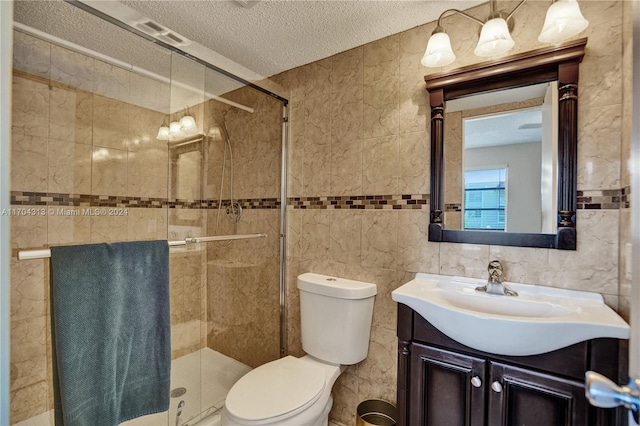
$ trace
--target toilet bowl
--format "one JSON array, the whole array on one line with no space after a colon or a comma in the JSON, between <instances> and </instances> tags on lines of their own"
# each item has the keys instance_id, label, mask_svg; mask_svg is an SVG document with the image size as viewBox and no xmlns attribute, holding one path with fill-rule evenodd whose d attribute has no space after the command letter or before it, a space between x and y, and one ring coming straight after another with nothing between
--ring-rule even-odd
<instances>
[{"instance_id":1,"label":"toilet bowl","mask_svg":"<svg viewBox=\"0 0 640 426\"><path fill-rule=\"evenodd\" d=\"M302 347L309 354L300 358L289 356L261 365L244 376L229 390L222 413L222 426L327 426L329 412L332 406L331 390L336 380L348 365L362 361L367 356L376 286L373 284L309 273L299 276Z\"/></svg>"},{"instance_id":2,"label":"toilet bowl","mask_svg":"<svg viewBox=\"0 0 640 426\"><path fill-rule=\"evenodd\" d=\"M284 425L299 426L303 425L316 426L326 425L329 411L332 403L331 390L335 381L346 367L326 364L307 356L300 358L289 356L263 365L253 370L238 381L228 394L222 416L222 425Z\"/></svg>"}]
</instances>

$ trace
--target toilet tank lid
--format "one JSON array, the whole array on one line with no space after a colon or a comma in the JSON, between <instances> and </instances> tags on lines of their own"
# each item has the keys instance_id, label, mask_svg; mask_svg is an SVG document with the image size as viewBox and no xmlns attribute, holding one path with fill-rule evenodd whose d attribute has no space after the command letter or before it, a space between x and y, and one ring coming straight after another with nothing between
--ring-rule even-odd
<instances>
[{"instance_id":1,"label":"toilet tank lid","mask_svg":"<svg viewBox=\"0 0 640 426\"><path fill-rule=\"evenodd\" d=\"M312 273L305 273L298 276L297 285L300 290L332 297L346 299L362 299L375 296L377 292L377 288L375 284Z\"/></svg>"}]
</instances>

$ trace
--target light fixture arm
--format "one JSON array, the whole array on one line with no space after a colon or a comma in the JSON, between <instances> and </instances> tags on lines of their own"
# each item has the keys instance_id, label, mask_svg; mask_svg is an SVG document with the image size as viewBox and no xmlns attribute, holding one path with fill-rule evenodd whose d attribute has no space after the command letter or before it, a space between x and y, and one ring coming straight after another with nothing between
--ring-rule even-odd
<instances>
[{"instance_id":1,"label":"light fixture arm","mask_svg":"<svg viewBox=\"0 0 640 426\"><path fill-rule=\"evenodd\" d=\"M480 20L460 10L456 9L448 9L443 12L442 12L437 21L437 27L438 27L442 28L441 21L447 13L452 12L459 14L477 23L482 26L485 23Z\"/></svg>"},{"instance_id":2,"label":"light fixture arm","mask_svg":"<svg viewBox=\"0 0 640 426\"><path fill-rule=\"evenodd\" d=\"M461 15L473 21L482 26L484 22L458 9L448 9L441 13L437 21L437 26L442 28L442 24L441 20L449 13L456 13ZM489 18L498 17L500 13L498 12L497 7L497 0L490 0L490 11ZM509 13L505 19L506 22L514 15L527 0L521 0L521 2Z\"/></svg>"},{"instance_id":3,"label":"light fixture arm","mask_svg":"<svg viewBox=\"0 0 640 426\"><path fill-rule=\"evenodd\" d=\"M522 0L513 10L512 12L508 14L508 15L505 19L506 21L510 21L509 20L526 1L527 0ZM493 4L496 0L492 0L491 4L492 3Z\"/></svg>"},{"instance_id":4,"label":"light fixture arm","mask_svg":"<svg viewBox=\"0 0 640 426\"><path fill-rule=\"evenodd\" d=\"M437 20L436 26L428 40L425 53L421 60L421 64L427 67L441 67L449 65L455 61L456 57L451 47L451 41L443 27L442 21L446 15L458 14L480 25L481 29L477 45L473 53L479 57L492 57L503 55L513 48L515 43L511 35L514 25L513 17L528 0L520 0L510 13L498 10L497 0L489 0L490 9L488 18L483 21L458 9L448 9L441 13ZM543 27L537 40L542 43L559 43L576 35L585 29L589 24L580 11L578 0L551 0L552 4L547 11Z\"/></svg>"}]
</instances>

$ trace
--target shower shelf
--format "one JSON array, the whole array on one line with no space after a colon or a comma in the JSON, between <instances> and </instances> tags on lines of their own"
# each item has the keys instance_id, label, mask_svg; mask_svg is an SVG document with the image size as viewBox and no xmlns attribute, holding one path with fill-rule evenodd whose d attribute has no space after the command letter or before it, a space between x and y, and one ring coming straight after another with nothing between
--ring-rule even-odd
<instances>
[{"instance_id":1,"label":"shower shelf","mask_svg":"<svg viewBox=\"0 0 640 426\"><path fill-rule=\"evenodd\" d=\"M173 247L184 246L188 244L222 241L240 240L249 239L266 238L268 234L262 233L255 233L253 234L236 234L199 237L188 237L184 240L172 241L168 241L168 246ZM20 250L18 253L18 260L25 260L49 258L51 257L51 249L34 249L32 250Z\"/></svg>"}]
</instances>

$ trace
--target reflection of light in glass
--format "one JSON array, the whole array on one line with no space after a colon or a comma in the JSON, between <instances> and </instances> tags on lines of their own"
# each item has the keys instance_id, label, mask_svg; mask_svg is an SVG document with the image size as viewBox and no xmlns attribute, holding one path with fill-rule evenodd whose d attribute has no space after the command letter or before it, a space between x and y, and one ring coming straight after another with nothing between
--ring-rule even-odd
<instances>
[{"instance_id":1,"label":"reflection of light in glass","mask_svg":"<svg viewBox=\"0 0 640 426\"><path fill-rule=\"evenodd\" d=\"M208 136L213 138L214 140L218 140L222 139L222 136L221 131L219 126L215 125L211 127L210 128L208 132Z\"/></svg>"},{"instance_id":2,"label":"reflection of light in glass","mask_svg":"<svg viewBox=\"0 0 640 426\"><path fill-rule=\"evenodd\" d=\"M99 161L107 159L109 156L109 151L105 148L100 148L100 149L93 151L92 158L95 161Z\"/></svg>"},{"instance_id":3,"label":"reflection of light in glass","mask_svg":"<svg viewBox=\"0 0 640 426\"><path fill-rule=\"evenodd\" d=\"M159 129L156 139L161 140L169 140L170 136L170 128L167 126L161 126Z\"/></svg>"},{"instance_id":4,"label":"reflection of light in glass","mask_svg":"<svg viewBox=\"0 0 640 426\"><path fill-rule=\"evenodd\" d=\"M127 161L128 155L131 159L135 154L134 150L129 153L125 151L118 149L114 149L100 148L93 151L91 157L93 161L103 161L108 160L112 162L115 161Z\"/></svg>"},{"instance_id":5,"label":"reflection of light in glass","mask_svg":"<svg viewBox=\"0 0 640 426\"><path fill-rule=\"evenodd\" d=\"M165 119L158 131L157 140L178 140L186 137L190 135L195 134L198 130L194 116L189 111L188 106L184 111L180 119L174 116L176 119L167 126Z\"/></svg>"},{"instance_id":6,"label":"reflection of light in glass","mask_svg":"<svg viewBox=\"0 0 640 426\"><path fill-rule=\"evenodd\" d=\"M181 118L180 123L181 129L186 132L191 132L196 130L196 123L194 117L190 115L186 115Z\"/></svg>"},{"instance_id":7,"label":"reflection of light in glass","mask_svg":"<svg viewBox=\"0 0 640 426\"><path fill-rule=\"evenodd\" d=\"M170 124L169 129L170 127L170 132L173 136L173 134L177 134L181 132L181 126L179 121L172 121Z\"/></svg>"}]
</instances>

